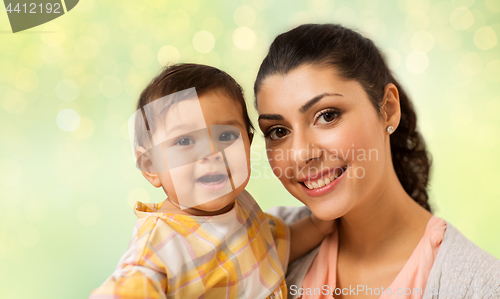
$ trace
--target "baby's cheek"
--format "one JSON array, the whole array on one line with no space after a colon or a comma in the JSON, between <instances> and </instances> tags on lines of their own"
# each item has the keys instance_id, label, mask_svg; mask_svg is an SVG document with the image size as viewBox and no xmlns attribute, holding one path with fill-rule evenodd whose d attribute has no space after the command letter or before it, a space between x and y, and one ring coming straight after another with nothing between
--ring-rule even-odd
<instances>
[{"instance_id":1,"label":"baby's cheek","mask_svg":"<svg viewBox=\"0 0 500 299\"><path fill-rule=\"evenodd\" d=\"M170 169L165 173L166 181L166 187L169 192L169 196L175 192L177 200L181 201L184 199L193 197L192 192L194 191L195 179L194 173L195 171L196 163L190 164Z\"/></svg>"},{"instance_id":2,"label":"baby's cheek","mask_svg":"<svg viewBox=\"0 0 500 299\"><path fill-rule=\"evenodd\" d=\"M225 154L229 170L233 181L234 187L237 188L243 184L247 179L249 175L249 148L240 136L235 142L228 147L223 150Z\"/></svg>"},{"instance_id":3,"label":"baby's cheek","mask_svg":"<svg viewBox=\"0 0 500 299\"><path fill-rule=\"evenodd\" d=\"M175 197L175 189L173 186L173 182L172 182L170 174L167 172L160 172L159 171L158 176L161 182L163 188L166 194L170 197Z\"/></svg>"}]
</instances>

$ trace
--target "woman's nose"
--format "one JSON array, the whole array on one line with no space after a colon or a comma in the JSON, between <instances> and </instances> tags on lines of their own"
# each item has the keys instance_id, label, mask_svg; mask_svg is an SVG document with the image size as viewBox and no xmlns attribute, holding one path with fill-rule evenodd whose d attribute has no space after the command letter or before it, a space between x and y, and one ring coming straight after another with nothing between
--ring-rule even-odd
<instances>
[{"instance_id":1,"label":"woman's nose","mask_svg":"<svg viewBox=\"0 0 500 299\"><path fill-rule=\"evenodd\" d=\"M319 147L309 140L307 133L302 133L300 134L294 134L292 141L292 145L289 156L291 161L299 167L306 167L315 160L318 160L321 156L322 152Z\"/></svg>"}]
</instances>

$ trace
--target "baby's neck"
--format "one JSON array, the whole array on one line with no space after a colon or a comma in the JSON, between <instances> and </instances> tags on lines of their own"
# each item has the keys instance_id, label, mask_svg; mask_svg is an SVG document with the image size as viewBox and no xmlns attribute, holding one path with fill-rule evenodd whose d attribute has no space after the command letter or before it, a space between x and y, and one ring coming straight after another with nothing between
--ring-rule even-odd
<instances>
[{"instance_id":1,"label":"baby's neck","mask_svg":"<svg viewBox=\"0 0 500 299\"><path fill-rule=\"evenodd\" d=\"M158 212L163 213L167 213L179 215L198 216L211 216L220 215L228 212L234 207L235 201L221 209L216 211L206 211L198 209L193 208L183 209L176 205L167 198L162 204Z\"/></svg>"}]
</instances>

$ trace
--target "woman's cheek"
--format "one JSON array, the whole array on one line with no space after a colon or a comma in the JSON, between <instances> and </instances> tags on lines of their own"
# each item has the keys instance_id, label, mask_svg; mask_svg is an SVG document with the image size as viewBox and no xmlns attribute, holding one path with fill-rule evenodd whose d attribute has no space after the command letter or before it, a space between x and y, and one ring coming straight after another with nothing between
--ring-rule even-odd
<instances>
[{"instance_id":1,"label":"woman's cheek","mask_svg":"<svg viewBox=\"0 0 500 299\"><path fill-rule=\"evenodd\" d=\"M324 132L315 138L318 142L321 148L325 149L330 156L325 158L338 161L343 161L350 160L352 157L353 144L355 143L355 132L348 132L347 130L337 131L330 130Z\"/></svg>"},{"instance_id":2,"label":"woman's cheek","mask_svg":"<svg viewBox=\"0 0 500 299\"><path fill-rule=\"evenodd\" d=\"M276 160L276 156L273 156L269 157L270 161L269 159L270 166L275 176L279 178L280 180L281 175L280 175L282 171L281 170L282 166L279 164L282 164L282 161L278 161Z\"/></svg>"},{"instance_id":3,"label":"woman's cheek","mask_svg":"<svg viewBox=\"0 0 500 299\"><path fill-rule=\"evenodd\" d=\"M287 161L284 160L282 155L278 155L276 150L270 150L272 151L268 151L268 159L271 169L273 173L279 180L283 180L284 178L294 176L292 175L294 174L290 173L291 168L289 166L287 169Z\"/></svg>"}]
</instances>

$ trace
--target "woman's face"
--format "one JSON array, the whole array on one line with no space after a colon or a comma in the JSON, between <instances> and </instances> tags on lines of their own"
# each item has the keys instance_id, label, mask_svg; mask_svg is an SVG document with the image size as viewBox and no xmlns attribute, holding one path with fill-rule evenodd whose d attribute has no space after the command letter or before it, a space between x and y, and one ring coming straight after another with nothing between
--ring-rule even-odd
<instances>
[{"instance_id":1,"label":"woman's face","mask_svg":"<svg viewBox=\"0 0 500 299\"><path fill-rule=\"evenodd\" d=\"M347 80L339 76L334 67L321 67L309 65L303 65L285 75L274 74L264 79L257 95L259 126L265 136L268 158L274 173L290 193L310 208L315 215L322 219L334 219L362 206L367 209L377 203L369 200L384 192L384 180L392 166L390 155L389 135L386 130L387 123L378 115L363 88L357 81Z\"/></svg>"}]
</instances>

